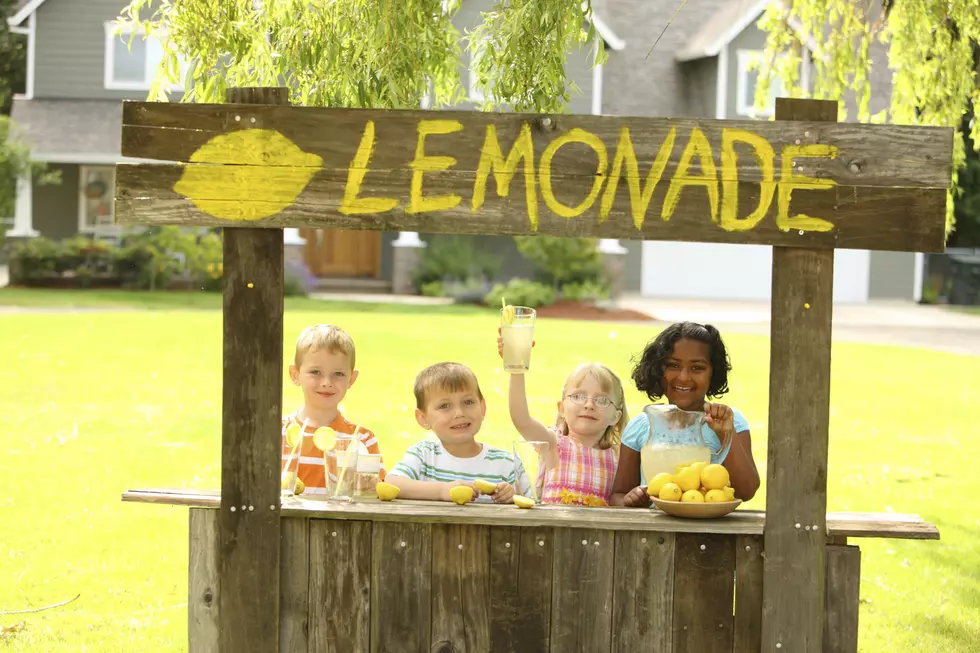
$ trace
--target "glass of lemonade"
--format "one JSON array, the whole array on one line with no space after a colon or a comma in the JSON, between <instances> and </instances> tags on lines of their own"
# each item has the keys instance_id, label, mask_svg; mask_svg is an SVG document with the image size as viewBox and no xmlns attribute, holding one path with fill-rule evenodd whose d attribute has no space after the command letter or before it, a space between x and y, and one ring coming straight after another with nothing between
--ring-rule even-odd
<instances>
[{"instance_id":1,"label":"glass of lemonade","mask_svg":"<svg viewBox=\"0 0 980 653\"><path fill-rule=\"evenodd\" d=\"M518 306L507 306L501 309L501 334L503 341L503 358L505 371L514 374L524 374L529 368L536 312L533 308Z\"/></svg>"},{"instance_id":2,"label":"glass of lemonade","mask_svg":"<svg viewBox=\"0 0 980 653\"><path fill-rule=\"evenodd\" d=\"M358 457L360 441L355 435L337 433L334 448L323 452L324 458L326 478L326 498L331 501L352 502L356 493L356 484L358 464Z\"/></svg>"}]
</instances>

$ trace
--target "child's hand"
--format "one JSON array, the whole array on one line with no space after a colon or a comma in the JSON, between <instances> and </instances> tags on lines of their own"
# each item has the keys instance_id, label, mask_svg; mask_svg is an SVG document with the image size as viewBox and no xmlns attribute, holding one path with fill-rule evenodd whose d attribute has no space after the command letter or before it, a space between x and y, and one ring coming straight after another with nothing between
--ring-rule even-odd
<instances>
[{"instance_id":1,"label":"child's hand","mask_svg":"<svg viewBox=\"0 0 980 653\"><path fill-rule=\"evenodd\" d=\"M491 497L495 503L512 503L515 492L514 487L505 481L501 481L497 486L496 490L491 496Z\"/></svg>"},{"instance_id":2,"label":"child's hand","mask_svg":"<svg viewBox=\"0 0 980 653\"><path fill-rule=\"evenodd\" d=\"M501 328L498 327L498 336L497 341L498 355L503 359L503 339L501 333ZM532 349L535 345L535 341L532 341Z\"/></svg>"},{"instance_id":3,"label":"child's hand","mask_svg":"<svg viewBox=\"0 0 980 653\"><path fill-rule=\"evenodd\" d=\"M647 486L638 486L626 494L623 499L625 507L648 507L651 503L649 495L647 491Z\"/></svg>"},{"instance_id":4,"label":"child's hand","mask_svg":"<svg viewBox=\"0 0 980 653\"><path fill-rule=\"evenodd\" d=\"M731 433L734 429L732 409L726 405L718 403L705 402L704 409L707 424L722 438L726 433Z\"/></svg>"},{"instance_id":5,"label":"child's hand","mask_svg":"<svg viewBox=\"0 0 980 653\"><path fill-rule=\"evenodd\" d=\"M481 494L480 490L472 483L459 480L451 482L446 482L442 484L442 490L439 498L444 501L452 501L450 494L451 490L456 487L463 486L469 487L474 490L473 498L469 501L475 501Z\"/></svg>"}]
</instances>

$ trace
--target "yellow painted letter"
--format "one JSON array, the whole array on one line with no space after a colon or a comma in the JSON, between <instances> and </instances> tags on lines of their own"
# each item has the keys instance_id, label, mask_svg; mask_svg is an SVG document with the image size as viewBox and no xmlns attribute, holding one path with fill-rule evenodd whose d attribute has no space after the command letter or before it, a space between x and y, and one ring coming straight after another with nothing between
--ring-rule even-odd
<instances>
[{"instance_id":1,"label":"yellow painted letter","mask_svg":"<svg viewBox=\"0 0 980 653\"><path fill-rule=\"evenodd\" d=\"M767 215L775 192L774 173L774 150L771 144L759 135L744 130L723 128L722 133L721 165L722 169L722 200L720 226L727 231L744 231L752 229ZM760 198L758 206L750 215L743 219L738 218L738 157L734 146L736 142L745 142L753 147L755 156L758 161L762 178L760 182Z\"/></svg>"},{"instance_id":2,"label":"yellow painted letter","mask_svg":"<svg viewBox=\"0 0 980 653\"><path fill-rule=\"evenodd\" d=\"M793 189L810 190L824 190L835 186L837 182L827 179L819 179L793 174L794 158L807 157L836 158L838 150L835 146L822 144L812 145L788 145L783 147L781 166L781 176L778 186L778 210L776 220L778 228L785 230L800 229L798 230L824 232L834 229L833 223L822 219L801 214L789 216L791 197Z\"/></svg>"},{"instance_id":3,"label":"yellow painted letter","mask_svg":"<svg viewBox=\"0 0 980 653\"><path fill-rule=\"evenodd\" d=\"M463 130L462 124L456 120L420 120L418 124L418 138L415 158L410 165L413 170L410 193L410 201L406 213L417 213L448 210L458 206L462 199L459 195L451 194L433 196L426 198L422 198L422 187L423 173L448 169L456 164L456 158L448 156L425 156L424 151L424 145L425 137L430 134L436 135L453 133Z\"/></svg>"},{"instance_id":4,"label":"yellow painted letter","mask_svg":"<svg viewBox=\"0 0 980 653\"><path fill-rule=\"evenodd\" d=\"M667 192L662 209L662 217L665 222L670 219L677 207L681 192L686 186L703 186L708 194L712 222L716 221L718 213L718 180L716 167L709 143L702 131L696 128L692 128L689 142L682 155ZM695 155L699 157L701 169L701 177L687 178L692 160Z\"/></svg>"},{"instance_id":5,"label":"yellow painted letter","mask_svg":"<svg viewBox=\"0 0 980 653\"><path fill-rule=\"evenodd\" d=\"M498 197L508 197L510 184L515 174L519 161L523 156L525 189L528 214L533 230L538 230L538 211L534 170L534 155L533 142L529 125L525 122L517 139L505 160L502 153L495 126L491 124L487 125L485 141L482 149L475 181L472 200L472 212L474 213L483 205L488 177L492 169L496 180Z\"/></svg>"},{"instance_id":6,"label":"yellow painted letter","mask_svg":"<svg viewBox=\"0 0 980 653\"><path fill-rule=\"evenodd\" d=\"M645 218L646 211L672 152L676 135L676 127L672 126L660 149L648 173L645 184L641 189L637 159L628 127L622 127L610 174L600 207L599 220L604 221L608 216L614 202L624 162L626 166L626 181L630 194L631 210L634 224L637 229L641 228Z\"/></svg>"},{"instance_id":7,"label":"yellow painted letter","mask_svg":"<svg viewBox=\"0 0 980 653\"><path fill-rule=\"evenodd\" d=\"M375 142L375 130L373 121L368 120L366 124L358 149L349 167L348 179L345 188L344 196L339 211L346 215L376 213L382 213L392 209L399 203L393 198L358 198L363 179L367 173Z\"/></svg>"},{"instance_id":8,"label":"yellow painted letter","mask_svg":"<svg viewBox=\"0 0 980 653\"><path fill-rule=\"evenodd\" d=\"M544 151L539 166L539 176L542 196L546 204L551 211L560 216L569 219L580 215L590 208L597 198L601 190L608 164L608 156L604 145L600 139L595 135L579 128L575 128L553 140ZM596 152L598 159L596 173L593 179L592 187L588 195L581 203L574 207L569 207L558 202L553 193L551 178L551 163L554 156L561 146L572 142L582 143L589 146Z\"/></svg>"}]
</instances>

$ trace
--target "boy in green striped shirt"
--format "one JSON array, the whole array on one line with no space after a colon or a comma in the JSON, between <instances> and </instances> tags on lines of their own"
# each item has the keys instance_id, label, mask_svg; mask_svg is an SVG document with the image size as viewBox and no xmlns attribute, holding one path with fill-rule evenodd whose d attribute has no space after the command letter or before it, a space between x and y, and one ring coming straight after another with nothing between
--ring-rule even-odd
<instances>
[{"instance_id":1,"label":"boy in green striped shirt","mask_svg":"<svg viewBox=\"0 0 980 653\"><path fill-rule=\"evenodd\" d=\"M485 417L486 404L475 375L468 367L457 363L440 363L424 369L416 378L414 391L417 405L416 418L420 426L433 431L439 441L425 440L410 446L403 459L387 474L386 481L400 487L400 498L450 501L449 490L456 486L465 485L474 488L474 500L483 502L512 503L515 492L525 494L529 489L529 481L520 461L507 451L477 442L475 438ZM474 484L477 479L496 483L497 489L490 495L482 494Z\"/></svg>"}]
</instances>

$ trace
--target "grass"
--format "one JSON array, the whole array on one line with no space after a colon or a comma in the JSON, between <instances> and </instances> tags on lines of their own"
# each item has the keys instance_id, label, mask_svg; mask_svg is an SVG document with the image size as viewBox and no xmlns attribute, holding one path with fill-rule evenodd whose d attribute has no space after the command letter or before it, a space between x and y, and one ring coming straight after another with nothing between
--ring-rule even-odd
<instances>
[{"instance_id":1,"label":"grass","mask_svg":"<svg viewBox=\"0 0 980 653\"><path fill-rule=\"evenodd\" d=\"M62 306L66 295L79 305L127 308L122 311L0 314L0 451L0 473L5 489L0 500L0 612L48 605L82 594L67 606L34 614L0 616L0 627L26 622L0 649L13 652L186 651L187 509L122 503L119 495L129 487L217 487L220 468L221 318L218 296L0 291L0 305ZM970 408L980 404L980 366L978 359L904 348L834 344L828 510L917 513L940 527L941 542L862 539L861 652L903 650L968 653L980 650L980 518L975 497L980 497L980 475L974 471L980 448ZM388 307L289 300L286 315L286 352L302 326L327 320L343 325L356 338L361 375L345 402L345 411L378 432L387 459L394 460L423 433L412 420L411 382L417 369L436 360L458 359L477 370L490 408L481 437L504 446L513 437L505 406L505 382L495 350L495 315L475 308ZM550 420L564 377L582 355L603 360L628 379L630 360L655 333L649 326L540 320L530 379L532 412ZM765 476L769 343L763 336L728 336L734 368L728 402L740 408L751 422L756 460ZM285 407L297 407L299 391L284 383ZM627 394L631 415L645 403L634 389ZM747 507L764 508L764 490Z\"/></svg>"}]
</instances>

